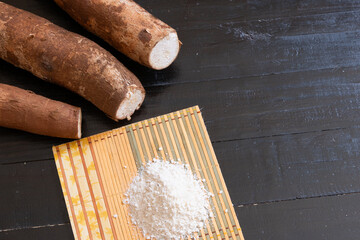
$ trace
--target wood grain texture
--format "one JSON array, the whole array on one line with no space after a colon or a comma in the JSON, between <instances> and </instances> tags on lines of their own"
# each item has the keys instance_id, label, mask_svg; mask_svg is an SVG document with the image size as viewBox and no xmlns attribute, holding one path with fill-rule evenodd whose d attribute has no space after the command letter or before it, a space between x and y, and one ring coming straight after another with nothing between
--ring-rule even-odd
<instances>
[{"instance_id":1,"label":"wood grain texture","mask_svg":"<svg viewBox=\"0 0 360 240\"><path fill-rule=\"evenodd\" d=\"M244 230L244 234L247 239L255 239L259 240L270 239L291 239L295 240L310 239L325 239L329 240L344 239L349 239L353 240L357 239L360 233L358 226L359 212L358 203L360 199L360 194L341 195L328 197L312 198L301 200L278 202L269 204L253 205L245 206L238 208L239 219L242 223Z\"/></svg>"},{"instance_id":2,"label":"wood grain texture","mask_svg":"<svg viewBox=\"0 0 360 240\"><path fill-rule=\"evenodd\" d=\"M357 239L359 234L358 221L360 215L358 211L359 173L359 72L360 2L351 0L329 0L283 1L279 0L223 1L212 0L194 1L138 0L140 5L176 29L184 45L178 58L173 65L163 71L155 71L142 67L123 56L101 40L84 30L51 1L25 0L5 0L5 2L40 15L65 28L90 38L108 50L138 76L146 88L148 95L140 111L133 116L131 123L197 104L201 109L231 197L236 207L236 211L246 239ZM0 221L0 239L72 239L71 230L52 158L51 146L63 143L61 139L43 137L8 129L0 128L0 176L2 217ZM0 62L0 82L28 89L47 97L81 107L84 115L83 134L87 136L125 125L126 121L114 123L93 106L74 94L59 87L42 82L31 75L4 62ZM49 224L66 224L63 226L45 227ZM44 197L46 201L34 195L32 191ZM30 228L39 225L46 226L38 229ZM3 233L3 229L14 229Z\"/></svg>"},{"instance_id":3,"label":"wood grain texture","mask_svg":"<svg viewBox=\"0 0 360 240\"><path fill-rule=\"evenodd\" d=\"M1 191L0 208L2 215L0 219L0 233L4 230L19 229L28 228L50 224L61 224L69 222L67 213L60 186L54 161L38 161L34 162L4 165L0 165L0 187Z\"/></svg>"},{"instance_id":4,"label":"wood grain texture","mask_svg":"<svg viewBox=\"0 0 360 240\"><path fill-rule=\"evenodd\" d=\"M63 223L65 224L61 224L52 226L38 226L30 228L16 229L5 231L0 232L0 239L26 239L47 240L49 239L56 240L73 239L71 228L69 223Z\"/></svg>"},{"instance_id":5,"label":"wood grain texture","mask_svg":"<svg viewBox=\"0 0 360 240\"><path fill-rule=\"evenodd\" d=\"M239 79L233 79L163 86L147 87L147 98L139 112L135 113L130 123L146 119L155 115L159 115L189 106L194 102L198 103L203 112L211 139L216 142L223 141L300 133L345 128L355 125L360 125L360 116L358 67L351 68L341 68L333 70L324 70L264 76L259 78L250 77ZM129 122L125 121L116 123L106 118L93 106L74 94L61 91L58 87L47 84L36 89L36 85L28 88L42 95L83 107L83 135L88 136L92 134L121 126ZM19 155L25 160L51 158L51 151L43 150L62 141L56 139L43 138L24 133L12 131L11 139L15 133L20 135L24 152L12 151L19 143L6 141L9 130L5 129L0 129L5 134L0 134L0 147L6 150L0 153L0 162L9 161L17 161ZM25 88L27 87L18 80L20 87ZM27 155L27 150L32 151ZM36 79L32 83L37 84ZM237 127L228 127L232 125Z\"/></svg>"},{"instance_id":6,"label":"wood grain texture","mask_svg":"<svg viewBox=\"0 0 360 240\"><path fill-rule=\"evenodd\" d=\"M358 172L360 168L359 157L359 137L360 132L358 126L344 130L322 131L299 134L225 142L215 143L214 147L219 158L221 168L227 173L224 177L231 194L235 198L234 204L239 205L255 203L265 203L283 200L291 200L350 193L360 191L360 176Z\"/></svg>"}]
</instances>

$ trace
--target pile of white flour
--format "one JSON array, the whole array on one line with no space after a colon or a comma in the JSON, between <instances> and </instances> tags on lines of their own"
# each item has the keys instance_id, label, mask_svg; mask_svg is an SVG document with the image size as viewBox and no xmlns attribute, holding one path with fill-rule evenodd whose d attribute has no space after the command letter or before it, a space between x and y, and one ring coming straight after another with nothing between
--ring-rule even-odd
<instances>
[{"instance_id":1,"label":"pile of white flour","mask_svg":"<svg viewBox=\"0 0 360 240\"><path fill-rule=\"evenodd\" d=\"M124 203L129 204L131 218L133 223L142 229L144 236L148 238L165 239L176 239L199 231L204 225L205 220L208 219L211 213L209 202L210 193L206 191L200 182L185 165L161 160L154 159L154 162L149 162L133 180L126 194L127 198Z\"/></svg>"}]
</instances>

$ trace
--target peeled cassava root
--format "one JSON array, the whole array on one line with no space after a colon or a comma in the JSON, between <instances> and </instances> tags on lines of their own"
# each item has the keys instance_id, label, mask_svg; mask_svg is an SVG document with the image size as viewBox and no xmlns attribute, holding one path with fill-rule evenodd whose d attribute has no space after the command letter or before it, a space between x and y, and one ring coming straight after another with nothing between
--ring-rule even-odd
<instances>
[{"instance_id":1,"label":"peeled cassava root","mask_svg":"<svg viewBox=\"0 0 360 240\"><path fill-rule=\"evenodd\" d=\"M178 54L180 47L180 42L178 39L177 32L172 28L160 20L156 18L140 6L131 0L55 0L55 2L73 18L88 30L102 38L115 48L137 62L151 68L159 70L167 67L174 61Z\"/></svg>"},{"instance_id":2,"label":"peeled cassava root","mask_svg":"<svg viewBox=\"0 0 360 240\"><path fill-rule=\"evenodd\" d=\"M135 110L139 108L143 101L145 96L145 91L138 79L128 70L114 57L108 52L92 41L77 34L68 31L52 23L45 19L30 13L0 2L0 57L16 66L29 71L40 78L59 85L79 94L91 102L108 115L115 120L127 118L129 119Z\"/></svg>"},{"instance_id":3,"label":"peeled cassava root","mask_svg":"<svg viewBox=\"0 0 360 240\"><path fill-rule=\"evenodd\" d=\"M0 126L10 128L21 130L42 135L65 138L70 138L77 139L81 137L81 108L43 97L22 89L4 84L0 84Z\"/></svg>"}]
</instances>

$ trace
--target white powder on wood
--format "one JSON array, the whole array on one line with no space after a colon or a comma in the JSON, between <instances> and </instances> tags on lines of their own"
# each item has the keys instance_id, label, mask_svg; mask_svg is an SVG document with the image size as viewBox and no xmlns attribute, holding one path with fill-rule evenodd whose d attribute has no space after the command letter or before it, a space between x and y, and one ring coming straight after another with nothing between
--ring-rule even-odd
<instances>
[{"instance_id":1,"label":"white powder on wood","mask_svg":"<svg viewBox=\"0 0 360 240\"><path fill-rule=\"evenodd\" d=\"M210 193L206 191L201 183L185 165L177 163L154 159L154 162L148 162L142 170L133 180L126 194L127 198L124 202L129 205L131 218L133 223L142 229L143 234L148 238L165 239L178 239L199 231L199 229L204 227L205 221L212 215L209 203Z\"/></svg>"}]
</instances>

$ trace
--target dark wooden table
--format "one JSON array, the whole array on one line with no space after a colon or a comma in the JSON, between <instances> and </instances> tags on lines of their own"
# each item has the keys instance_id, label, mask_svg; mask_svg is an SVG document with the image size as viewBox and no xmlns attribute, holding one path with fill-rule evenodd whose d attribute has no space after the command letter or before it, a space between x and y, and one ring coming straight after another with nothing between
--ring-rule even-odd
<instances>
[{"instance_id":1,"label":"dark wooden table","mask_svg":"<svg viewBox=\"0 0 360 240\"><path fill-rule=\"evenodd\" d=\"M142 107L132 118L131 123L151 117L198 104L201 108L233 202L246 239L285 239L360 239L360 64L360 1L348 0L247 0L198 0L137 0L143 7L178 30L179 36L184 45L176 62L166 70L154 71L138 65L117 52L103 41L84 30L51 1L31 0L6 0L6 2L44 17L67 29L81 34L95 41L112 53L140 78L147 91L147 97ZM34 135L0 127L0 240L45 239L60 240L73 239L70 225L50 146L62 143L67 140ZM0 82L31 90L45 96L81 107L83 111L83 135L87 136L125 125L128 121L114 122L84 99L60 87L46 83L26 72L0 60Z\"/></svg>"}]
</instances>

